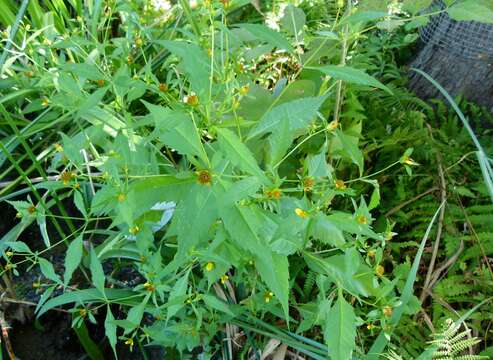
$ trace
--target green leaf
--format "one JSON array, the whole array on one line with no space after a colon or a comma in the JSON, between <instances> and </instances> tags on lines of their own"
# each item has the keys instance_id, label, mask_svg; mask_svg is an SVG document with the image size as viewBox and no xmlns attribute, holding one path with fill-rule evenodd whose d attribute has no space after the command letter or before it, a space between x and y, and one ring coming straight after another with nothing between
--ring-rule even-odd
<instances>
[{"instance_id":1,"label":"green leaf","mask_svg":"<svg viewBox=\"0 0 493 360\"><path fill-rule=\"evenodd\" d=\"M363 153L358 146L358 138L350 135L345 134L342 130L338 129L334 132L336 137L339 141L342 147L342 153L347 155L351 159L353 163L357 165L359 169L360 175L363 173L364 164L364 160Z\"/></svg>"},{"instance_id":2,"label":"green leaf","mask_svg":"<svg viewBox=\"0 0 493 360\"><path fill-rule=\"evenodd\" d=\"M74 194L74 203L77 208L82 214L85 217L87 217L87 213L84 201L82 195L79 191L75 191Z\"/></svg>"},{"instance_id":3,"label":"green leaf","mask_svg":"<svg viewBox=\"0 0 493 360\"><path fill-rule=\"evenodd\" d=\"M391 90L386 86L373 77L367 74L365 71L347 66L330 65L326 65L321 67L308 67L308 69L318 70L319 71L334 78L335 79L345 81L351 83L375 87L383 90L389 93L389 94L393 94Z\"/></svg>"},{"instance_id":4,"label":"green leaf","mask_svg":"<svg viewBox=\"0 0 493 360\"><path fill-rule=\"evenodd\" d=\"M210 71L211 63L210 59L202 48L194 44L183 41L177 41L159 40L155 42L166 48L174 54L182 59L181 65L190 77L190 81L192 89L199 97L199 101L203 102L209 97L210 77Z\"/></svg>"},{"instance_id":5,"label":"green leaf","mask_svg":"<svg viewBox=\"0 0 493 360\"><path fill-rule=\"evenodd\" d=\"M298 36L303 34L303 28L305 24L306 20L306 16L303 10L294 6L290 4L285 8L283 17L281 20L281 24L284 29L291 35L295 36L296 39Z\"/></svg>"},{"instance_id":6,"label":"green leaf","mask_svg":"<svg viewBox=\"0 0 493 360\"><path fill-rule=\"evenodd\" d=\"M346 242L342 230L335 225L326 215L318 214L312 221L310 225L310 235L319 240L325 243L339 248L343 246Z\"/></svg>"},{"instance_id":7,"label":"green leaf","mask_svg":"<svg viewBox=\"0 0 493 360\"><path fill-rule=\"evenodd\" d=\"M74 271L79 265L82 258L83 250L83 243L82 234L75 239L75 240L70 243L66 253L65 262L64 285L67 286L71 278Z\"/></svg>"},{"instance_id":8,"label":"green leaf","mask_svg":"<svg viewBox=\"0 0 493 360\"><path fill-rule=\"evenodd\" d=\"M239 27L244 29L248 31L252 35L256 38L271 45L280 49L286 50L292 53L293 48L287 39L280 33L267 27L268 26L257 24L240 24Z\"/></svg>"},{"instance_id":9,"label":"green leaf","mask_svg":"<svg viewBox=\"0 0 493 360\"><path fill-rule=\"evenodd\" d=\"M53 308L72 303L76 303L81 304L91 302L104 302L107 300L118 304L130 306L136 306L140 301L141 294L136 293L130 290L122 289L116 289L108 288L104 289L104 296L97 288L90 288L88 289L78 290L64 293L61 295L49 300L41 307L40 307L37 315L38 317Z\"/></svg>"},{"instance_id":10,"label":"green leaf","mask_svg":"<svg viewBox=\"0 0 493 360\"><path fill-rule=\"evenodd\" d=\"M263 172L258 165L250 150L248 148L232 131L225 129L217 128L219 146L224 154L224 156L230 160L232 164L247 173L256 176L266 184L268 181Z\"/></svg>"},{"instance_id":11,"label":"green leaf","mask_svg":"<svg viewBox=\"0 0 493 360\"><path fill-rule=\"evenodd\" d=\"M347 360L352 358L352 353L355 348L356 328L356 318L353 307L346 301L340 292L337 302L335 304L330 310L328 314L324 330L324 335L325 341L329 349L329 354L332 360Z\"/></svg>"},{"instance_id":12,"label":"green leaf","mask_svg":"<svg viewBox=\"0 0 493 360\"><path fill-rule=\"evenodd\" d=\"M475 21L485 23L493 24L493 5L491 1L483 0L468 0L459 2L451 6L448 10L449 15L456 21Z\"/></svg>"},{"instance_id":13,"label":"green leaf","mask_svg":"<svg viewBox=\"0 0 493 360\"><path fill-rule=\"evenodd\" d=\"M90 265L91 277L93 285L103 294L104 294L105 288L104 289L105 281L105 275L103 270L102 265L99 260L96 253L92 247L91 246L90 253Z\"/></svg>"},{"instance_id":14,"label":"green leaf","mask_svg":"<svg viewBox=\"0 0 493 360\"><path fill-rule=\"evenodd\" d=\"M416 279L419 266L425 247L428 238L434 223L442 207L446 203L442 203L436 211L426 230L419 247L408 275L401 295L399 300L400 304L393 312L392 316L389 323L393 327L397 326L413 294L414 284ZM379 359L380 355L384 350L390 338L388 334L383 331L381 331L379 335L372 345L366 356L366 360L375 360Z\"/></svg>"},{"instance_id":15,"label":"green leaf","mask_svg":"<svg viewBox=\"0 0 493 360\"><path fill-rule=\"evenodd\" d=\"M240 248L249 251L254 256L257 269L262 279L277 297L283 308L286 320L289 320L289 308L288 304L289 290L289 274L287 257L267 250L269 247L267 239L259 234L266 225L267 220L259 215L259 210L254 207L248 207L235 205L233 206L221 209L221 215L226 229L234 241Z\"/></svg>"},{"instance_id":16,"label":"green leaf","mask_svg":"<svg viewBox=\"0 0 493 360\"><path fill-rule=\"evenodd\" d=\"M117 351L116 353L117 333L117 328L115 324L113 323L115 319L112 313L109 304L107 307L107 311L104 325L105 329L105 335L107 338L113 351L116 360L117 358L118 360Z\"/></svg>"},{"instance_id":17,"label":"green leaf","mask_svg":"<svg viewBox=\"0 0 493 360\"><path fill-rule=\"evenodd\" d=\"M191 161L195 156L201 159L205 165L208 163L207 156L204 150L197 130L190 116L182 112L144 102L155 122L157 135L163 143L182 154L188 156Z\"/></svg>"},{"instance_id":18,"label":"green leaf","mask_svg":"<svg viewBox=\"0 0 493 360\"><path fill-rule=\"evenodd\" d=\"M307 128L310 122L316 115L318 110L327 97L322 96L320 97L310 97L294 100L277 106L273 108L262 117L256 127L251 130L248 136L250 138L271 132L271 133L277 131L282 122L287 122L289 131L294 132Z\"/></svg>"},{"instance_id":19,"label":"green leaf","mask_svg":"<svg viewBox=\"0 0 493 360\"><path fill-rule=\"evenodd\" d=\"M212 308L229 315L231 316L235 316L235 315L230 309L227 303L224 302L215 297L215 296L204 294L202 297L204 301L207 306Z\"/></svg>"},{"instance_id":20,"label":"green leaf","mask_svg":"<svg viewBox=\"0 0 493 360\"><path fill-rule=\"evenodd\" d=\"M188 284L189 271L187 271L181 278L177 280L172 289L169 295L169 300L173 300L174 298L178 298L187 294ZM166 323L184 306L184 302L180 302L179 304L175 304L168 307L166 319Z\"/></svg>"},{"instance_id":21,"label":"green leaf","mask_svg":"<svg viewBox=\"0 0 493 360\"><path fill-rule=\"evenodd\" d=\"M140 303L136 306L131 307L129 311L125 320L129 323L127 324L133 324L130 326L125 328L125 334L129 333L137 327L139 326L142 320L144 314L145 308L152 293L148 293L142 301L141 303Z\"/></svg>"},{"instance_id":22,"label":"green leaf","mask_svg":"<svg viewBox=\"0 0 493 360\"><path fill-rule=\"evenodd\" d=\"M38 260L42 274L48 279L49 279L59 284L62 284L60 277L56 274L53 266L49 261L45 259L40 257Z\"/></svg>"}]
</instances>

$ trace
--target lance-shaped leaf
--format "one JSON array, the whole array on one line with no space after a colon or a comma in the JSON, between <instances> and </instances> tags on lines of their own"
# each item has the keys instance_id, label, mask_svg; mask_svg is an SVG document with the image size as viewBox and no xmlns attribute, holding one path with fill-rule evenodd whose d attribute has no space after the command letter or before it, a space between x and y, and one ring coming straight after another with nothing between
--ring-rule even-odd
<instances>
[{"instance_id":1,"label":"lance-shaped leaf","mask_svg":"<svg viewBox=\"0 0 493 360\"><path fill-rule=\"evenodd\" d=\"M334 305L329 311L324 331L324 335L325 341L329 349L329 354L332 360L346 360L351 359L352 353L355 348L356 328L356 319L353 307L345 300L340 292L338 299Z\"/></svg>"},{"instance_id":2,"label":"lance-shaped leaf","mask_svg":"<svg viewBox=\"0 0 493 360\"><path fill-rule=\"evenodd\" d=\"M310 69L317 70L325 74L330 76L335 79L345 81L351 83L375 87L383 90L391 94L393 93L389 88L373 77L367 74L365 71L351 67L347 66L329 65L319 67L307 67Z\"/></svg>"},{"instance_id":3,"label":"lance-shaped leaf","mask_svg":"<svg viewBox=\"0 0 493 360\"><path fill-rule=\"evenodd\" d=\"M285 36L278 32L267 27L268 26L257 24L241 24L238 26L246 30L252 35L259 40L265 42L274 47L292 52L293 48Z\"/></svg>"}]
</instances>

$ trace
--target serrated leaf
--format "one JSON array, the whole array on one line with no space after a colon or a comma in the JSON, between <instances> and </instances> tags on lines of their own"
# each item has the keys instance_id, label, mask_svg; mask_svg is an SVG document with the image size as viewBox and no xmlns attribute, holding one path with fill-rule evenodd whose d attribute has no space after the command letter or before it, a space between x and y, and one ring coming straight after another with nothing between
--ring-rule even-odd
<instances>
[{"instance_id":1,"label":"serrated leaf","mask_svg":"<svg viewBox=\"0 0 493 360\"><path fill-rule=\"evenodd\" d=\"M204 151L201 141L196 128L190 116L182 112L144 102L145 105L150 112L155 121L156 127L155 131L160 140L169 147L176 150L181 154L188 156L192 161L194 156L200 158L207 165L207 156Z\"/></svg>"},{"instance_id":2,"label":"serrated leaf","mask_svg":"<svg viewBox=\"0 0 493 360\"><path fill-rule=\"evenodd\" d=\"M342 247L346 242L342 230L326 216L322 214L318 214L312 221L310 225L310 235L319 240L327 244L337 247Z\"/></svg>"},{"instance_id":3,"label":"serrated leaf","mask_svg":"<svg viewBox=\"0 0 493 360\"><path fill-rule=\"evenodd\" d=\"M355 348L356 328L356 318L353 307L345 300L341 293L340 293L337 301L328 313L327 320L324 330L324 335L325 341L329 349L329 355L332 360L346 360L350 359Z\"/></svg>"},{"instance_id":4,"label":"serrated leaf","mask_svg":"<svg viewBox=\"0 0 493 360\"><path fill-rule=\"evenodd\" d=\"M140 303L136 306L131 307L129 311L125 320L130 324L132 324L131 327L126 327L124 333L127 334L133 330L140 325L141 322L144 314L145 308L152 293L148 293L142 301L141 303Z\"/></svg>"},{"instance_id":5,"label":"serrated leaf","mask_svg":"<svg viewBox=\"0 0 493 360\"><path fill-rule=\"evenodd\" d=\"M49 279L59 284L61 284L62 283L60 278L56 273L52 264L52 263L45 259L40 257L38 260L42 274L48 279Z\"/></svg>"},{"instance_id":6,"label":"serrated leaf","mask_svg":"<svg viewBox=\"0 0 493 360\"><path fill-rule=\"evenodd\" d=\"M373 77L367 74L365 71L347 66L329 65L318 67L307 67L313 70L317 70L325 74L330 76L335 79L345 81L351 83L375 87L383 90L389 93L389 94L393 94L389 88Z\"/></svg>"},{"instance_id":7,"label":"serrated leaf","mask_svg":"<svg viewBox=\"0 0 493 360\"><path fill-rule=\"evenodd\" d=\"M94 248L91 247L90 252L90 265L91 277L93 285L103 294L105 290L104 285L105 287L105 275L103 270L102 265L98 258Z\"/></svg>"},{"instance_id":8,"label":"serrated leaf","mask_svg":"<svg viewBox=\"0 0 493 360\"><path fill-rule=\"evenodd\" d=\"M280 33L267 27L268 26L257 24L240 24L239 27L244 29L248 31L252 35L258 39L280 49L286 50L292 53L293 48L287 39Z\"/></svg>"},{"instance_id":9,"label":"serrated leaf","mask_svg":"<svg viewBox=\"0 0 493 360\"><path fill-rule=\"evenodd\" d=\"M360 175L363 173L364 161L363 153L358 146L358 138L350 135L345 134L342 130L338 129L334 133L336 137L340 142L342 146L342 152L346 154L351 159L353 163L357 165L359 169Z\"/></svg>"},{"instance_id":10,"label":"serrated leaf","mask_svg":"<svg viewBox=\"0 0 493 360\"><path fill-rule=\"evenodd\" d=\"M226 229L232 238L239 247L250 252L254 256L257 269L262 279L279 300L284 311L286 320L289 320L289 307L288 303L289 291L289 274L287 257L268 250L269 248L268 241L260 235L265 219L259 216L255 208L235 205L221 210L221 215Z\"/></svg>"},{"instance_id":11,"label":"serrated leaf","mask_svg":"<svg viewBox=\"0 0 493 360\"><path fill-rule=\"evenodd\" d=\"M70 243L66 253L65 262L64 285L67 286L71 278L74 271L79 265L82 258L83 250L83 243L82 234L75 239L75 240Z\"/></svg>"},{"instance_id":12,"label":"serrated leaf","mask_svg":"<svg viewBox=\"0 0 493 360\"><path fill-rule=\"evenodd\" d=\"M105 320L104 324L105 330L105 335L108 340L113 351L113 353L115 357L115 359L118 359L117 352L116 353L117 333L117 328L115 324L114 323L115 319L111 311L110 306L107 306L107 311Z\"/></svg>"},{"instance_id":13,"label":"serrated leaf","mask_svg":"<svg viewBox=\"0 0 493 360\"><path fill-rule=\"evenodd\" d=\"M248 174L256 176L265 183L268 181L263 172L258 165L250 150L238 137L238 136L228 129L217 128L219 146L224 154L232 163L232 164Z\"/></svg>"},{"instance_id":14,"label":"serrated leaf","mask_svg":"<svg viewBox=\"0 0 493 360\"><path fill-rule=\"evenodd\" d=\"M87 217L87 213L84 201L82 195L79 191L75 191L74 194L74 203L77 208L81 213L84 217Z\"/></svg>"}]
</instances>

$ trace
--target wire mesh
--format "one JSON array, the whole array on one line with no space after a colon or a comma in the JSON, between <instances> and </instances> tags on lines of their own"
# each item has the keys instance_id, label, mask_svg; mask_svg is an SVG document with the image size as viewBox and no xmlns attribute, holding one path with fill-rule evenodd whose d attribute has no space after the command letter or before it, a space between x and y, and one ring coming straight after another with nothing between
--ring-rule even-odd
<instances>
[{"instance_id":1,"label":"wire mesh","mask_svg":"<svg viewBox=\"0 0 493 360\"><path fill-rule=\"evenodd\" d=\"M443 0L435 0L430 7L427 12L438 12L438 14L431 16L428 23L424 26L420 28L420 37L424 42L436 45L451 53L467 58L480 59L489 59L493 58L493 25L472 21L457 21L451 18L446 11L441 11L446 8Z\"/></svg>"}]
</instances>

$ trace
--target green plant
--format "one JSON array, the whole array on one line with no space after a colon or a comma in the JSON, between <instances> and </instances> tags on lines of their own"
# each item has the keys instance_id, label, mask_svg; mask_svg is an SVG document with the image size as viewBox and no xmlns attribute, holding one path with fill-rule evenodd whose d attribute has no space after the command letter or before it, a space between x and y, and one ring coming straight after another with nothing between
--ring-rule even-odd
<instances>
[{"instance_id":1,"label":"green plant","mask_svg":"<svg viewBox=\"0 0 493 360\"><path fill-rule=\"evenodd\" d=\"M416 326L413 316L421 309L413 290L421 280L420 263L435 222L439 228L445 202L432 199L415 228L402 235L409 243L396 241L394 228L411 224L408 218L392 223L386 213L395 203L421 187L403 188L417 180L418 162L429 160L431 141L424 119L434 109L407 92L393 56L395 49L404 48L417 38L403 33L369 33L376 21L410 22L416 17L406 13L391 16L339 1L300 5L271 2L249 13L245 1L161 3L165 9L140 1L93 1L86 9L80 1L31 3L19 34L27 40L14 46L2 68L0 111L2 186L0 198L16 210L16 223L0 240L3 257L2 273L16 279L28 271L40 271L36 289L42 289L36 308L37 317L59 307L69 307L77 335L91 358L101 358L107 344L117 358L119 341L131 350L155 343L182 356L229 359L257 356L275 338L291 349L316 359L376 358L408 326ZM102 326L108 342L92 340L86 327L90 323ZM278 31L257 22L258 11L272 12ZM415 245L405 258L392 259L397 249ZM36 227L41 237L34 241L25 234ZM429 176L422 180L427 186L435 180Z\"/></svg>"}]
</instances>

